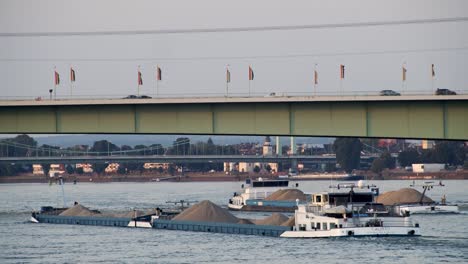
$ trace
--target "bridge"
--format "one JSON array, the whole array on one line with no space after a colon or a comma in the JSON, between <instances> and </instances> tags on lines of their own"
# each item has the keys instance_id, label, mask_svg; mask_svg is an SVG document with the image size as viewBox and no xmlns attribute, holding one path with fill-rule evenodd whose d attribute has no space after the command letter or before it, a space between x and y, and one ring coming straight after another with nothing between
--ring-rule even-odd
<instances>
[{"instance_id":1,"label":"bridge","mask_svg":"<svg viewBox=\"0 0 468 264\"><path fill-rule=\"evenodd\" d=\"M292 156L278 155L267 156L259 155L139 155L133 156L116 155L112 156L73 156L39 157L29 156L31 157L1 157L0 164L53 164L57 163L62 164L91 163L135 162L148 163L203 163L208 162L212 163L235 162L242 162L253 163L257 162L266 163L273 163L277 162L319 164L331 163L336 164L336 156L332 155L328 156L316 155L290 155ZM378 155L361 156L361 162L370 164Z\"/></svg>"},{"instance_id":2,"label":"bridge","mask_svg":"<svg viewBox=\"0 0 468 264\"><path fill-rule=\"evenodd\" d=\"M44 100L40 101L26 100L0 101L0 133L73 133L174 134L249 135L308 136L341 136L395 138L447 139L462 140L468 139L468 95L406 95L402 96L296 96L176 98L139 99L118 99Z\"/></svg>"}]
</instances>

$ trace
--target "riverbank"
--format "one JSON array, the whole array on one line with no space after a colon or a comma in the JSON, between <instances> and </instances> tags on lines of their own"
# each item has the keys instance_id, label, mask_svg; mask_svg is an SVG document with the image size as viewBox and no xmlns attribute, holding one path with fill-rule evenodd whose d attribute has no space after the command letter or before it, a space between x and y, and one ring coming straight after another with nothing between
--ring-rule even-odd
<instances>
[{"instance_id":1,"label":"riverbank","mask_svg":"<svg viewBox=\"0 0 468 264\"><path fill-rule=\"evenodd\" d=\"M247 178L256 178L260 177L267 178L276 178L276 175L267 174L245 173L237 175L229 175L220 172L216 173L186 173L182 175L147 174L121 175L100 175L96 174L86 175L64 175L63 178L66 182L93 182L97 183L112 182L160 182L164 181L177 182L217 182L224 181L228 182L239 181L243 181ZM456 171L448 171L429 173L415 173L414 172L396 171L384 171L381 175L369 172L360 172L359 174L364 176L369 180L464 180L468 179L468 170ZM29 174L14 176L6 176L0 177L0 184L5 183L47 183L51 180L44 176L40 176ZM316 179L306 179L294 179L294 181L330 180L328 178Z\"/></svg>"}]
</instances>

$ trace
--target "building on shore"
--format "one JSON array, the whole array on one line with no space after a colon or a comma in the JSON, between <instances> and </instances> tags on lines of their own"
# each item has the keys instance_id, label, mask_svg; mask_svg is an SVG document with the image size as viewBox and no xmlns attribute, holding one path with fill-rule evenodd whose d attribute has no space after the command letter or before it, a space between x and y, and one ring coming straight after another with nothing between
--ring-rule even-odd
<instances>
[{"instance_id":1,"label":"building on shore","mask_svg":"<svg viewBox=\"0 0 468 264\"><path fill-rule=\"evenodd\" d=\"M145 163L143 167L145 168L143 169L150 170L159 169L160 167L164 170L168 170L170 166L170 163Z\"/></svg>"},{"instance_id":2,"label":"building on shore","mask_svg":"<svg viewBox=\"0 0 468 264\"><path fill-rule=\"evenodd\" d=\"M278 171L278 163L258 163L260 162L253 163L241 162L237 163L233 162L225 162L224 165L224 171L227 172L237 171L243 173L249 173L254 172L255 167L259 167L261 171L267 171L268 165L270 168L270 172L274 173ZM273 156L273 147L271 144L271 140L269 136L266 136L262 148L263 151L262 154L264 156Z\"/></svg>"},{"instance_id":3,"label":"building on shore","mask_svg":"<svg viewBox=\"0 0 468 264\"><path fill-rule=\"evenodd\" d=\"M92 164L86 163L79 163L77 164L76 165L76 169L82 168L84 173L93 173L93 171Z\"/></svg>"},{"instance_id":4,"label":"building on shore","mask_svg":"<svg viewBox=\"0 0 468 264\"><path fill-rule=\"evenodd\" d=\"M117 163L109 163L107 167L105 169L105 173L116 173L118 170L120 165Z\"/></svg>"},{"instance_id":5,"label":"building on shore","mask_svg":"<svg viewBox=\"0 0 468 264\"><path fill-rule=\"evenodd\" d=\"M46 174L44 172L44 170L41 164L33 164L32 169L33 167L33 175L42 175Z\"/></svg>"}]
</instances>

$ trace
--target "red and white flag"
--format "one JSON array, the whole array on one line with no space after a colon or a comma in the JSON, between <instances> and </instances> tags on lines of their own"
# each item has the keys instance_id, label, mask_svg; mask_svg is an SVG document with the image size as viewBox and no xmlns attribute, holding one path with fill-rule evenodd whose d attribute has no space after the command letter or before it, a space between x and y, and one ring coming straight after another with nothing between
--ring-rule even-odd
<instances>
[{"instance_id":1,"label":"red and white flag","mask_svg":"<svg viewBox=\"0 0 468 264\"><path fill-rule=\"evenodd\" d=\"M142 75L139 69L138 70L138 83L139 87L141 85L143 85Z\"/></svg>"},{"instance_id":2,"label":"red and white flag","mask_svg":"<svg viewBox=\"0 0 468 264\"><path fill-rule=\"evenodd\" d=\"M254 73L250 65L249 67L249 80L254 80Z\"/></svg>"},{"instance_id":3,"label":"red and white flag","mask_svg":"<svg viewBox=\"0 0 468 264\"><path fill-rule=\"evenodd\" d=\"M53 72L55 73L54 76L55 78L54 79L55 85L59 85L60 83L60 76L58 72L56 71Z\"/></svg>"},{"instance_id":4,"label":"red and white flag","mask_svg":"<svg viewBox=\"0 0 468 264\"><path fill-rule=\"evenodd\" d=\"M157 81L161 81L162 79L162 72L160 67L158 65L156 73L156 79Z\"/></svg>"}]
</instances>

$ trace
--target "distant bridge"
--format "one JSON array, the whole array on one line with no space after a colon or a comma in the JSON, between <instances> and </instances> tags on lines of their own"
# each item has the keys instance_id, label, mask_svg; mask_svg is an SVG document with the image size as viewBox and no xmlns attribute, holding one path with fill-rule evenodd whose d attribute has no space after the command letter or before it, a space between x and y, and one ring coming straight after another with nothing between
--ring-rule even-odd
<instances>
[{"instance_id":1,"label":"distant bridge","mask_svg":"<svg viewBox=\"0 0 468 264\"><path fill-rule=\"evenodd\" d=\"M226 162L247 162L251 163L258 162L266 163L283 162L303 162L320 164L329 163L336 163L336 156L306 155L276 156L249 155L189 155L173 156L155 155L141 155L139 156L100 156L48 157L2 157L0 160L0 164L5 163L9 164L13 163L18 164L65 164L88 163L97 163L106 162L110 163L131 162L156 163L194 163L211 162L215 163ZM378 156L363 156L360 161L370 161Z\"/></svg>"},{"instance_id":2,"label":"distant bridge","mask_svg":"<svg viewBox=\"0 0 468 264\"><path fill-rule=\"evenodd\" d=\"M315 96L229 97L181 98L80 100L0 101L0 133L44 133L49 134L64 133L147 134L181 134L303 136L330 136L396 138L449 139L468 140L468 95L406 95L402 96Z\"/></svg>"}]
</instances>

